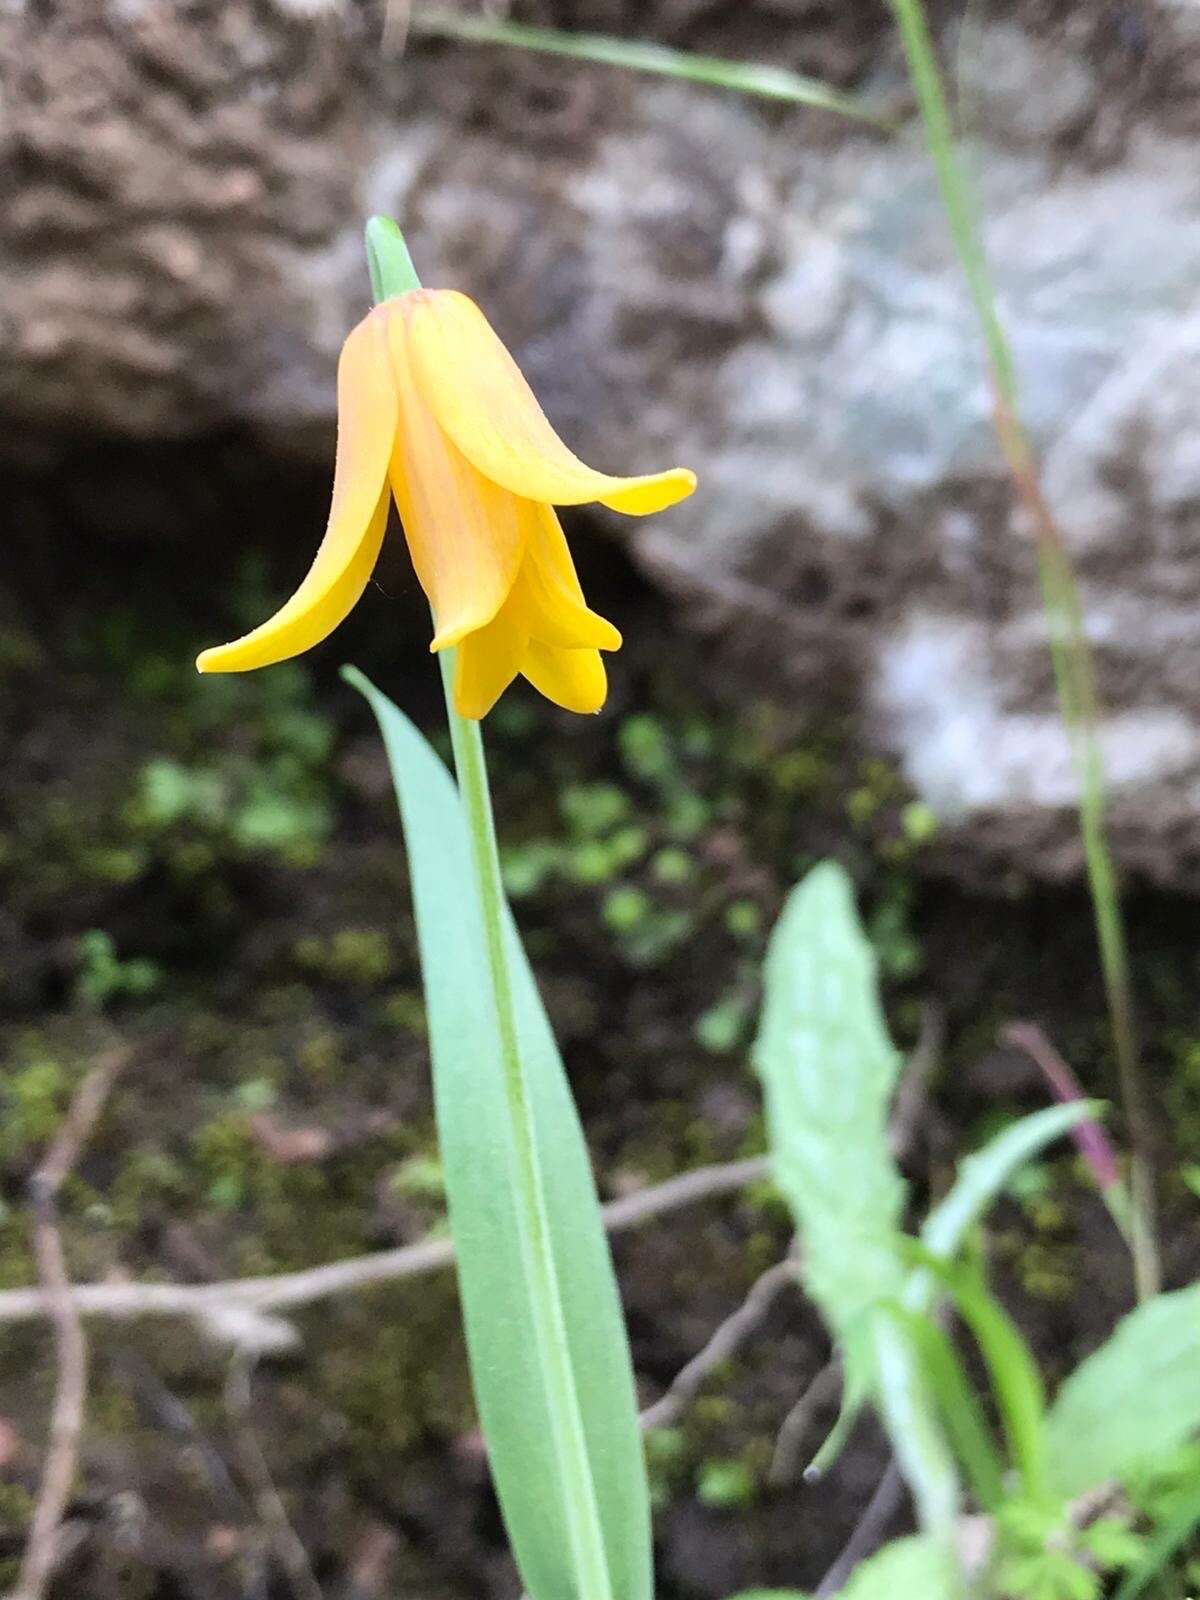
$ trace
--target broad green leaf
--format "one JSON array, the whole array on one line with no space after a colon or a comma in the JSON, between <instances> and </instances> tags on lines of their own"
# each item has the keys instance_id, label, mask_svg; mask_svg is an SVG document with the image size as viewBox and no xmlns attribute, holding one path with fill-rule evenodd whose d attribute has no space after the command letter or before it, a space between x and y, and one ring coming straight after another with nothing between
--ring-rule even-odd
<instances>
[{"instance_id":1,"label":"broad green leaf","mask_svg":"<svg viewBox=\"0 0 1200 1600\"><path fill-rule=\"evenodd\" d=\"M855 1568L846 1586L839 1591L839 1600L958 1600L960 1590L955 1563L943 1542L927 1536L896 1539ZM809 1600L809 1596L801 1591L756 1589L739 1593L731 1600Z\"/></svg>"},{"instance_id":2,"label":"broad green leaf","mask_svg":"<svg viewBox=\"0 0 1200 1600\"><path fill-rule=\"evenodd\" d=\"M887 1304L899 1300L907 1274L898 1233L905 1190L889 1148L888 1115L901 1060L887 1034L879 998L875 957L859 921L849 880L836 863L821 863L790 895L769 943L764 978L764 1007L753 1057L764 1082L768 1128L776 1179L792 1210L803 1242L802 1270L806 1285L840 1345L846 1377L845 1416L852 1416L867 1394L876 1399L925 1528L945 1528L954 1518L958 1500L957 1474L939 1427L934 1403L907 1332Z\"/></svg>"},{"instance_id":3,"label":"broad green leaf","mask_svg":"<svg viewBox=\"0 0 1200 1600\"><path fill-rule=\"evenodd\" d=\"M473 1382L493 1475L513 1549L531 1600L568 1600L576 1591L570 1555L570 1530L559 1473L511 1174L515 1136L505 1093L481 916L472 873L469 840L456 786L442 762L407 718L357 671L344 674L366 696L379 721L394 779L407 846L431 1042L436 1112ZM563 1317L614 1600L649 1600L652 1592L648 1497L627 1340L587 1152L564 1071L534 979L510 918L507 961L516 1004L518 1041L533 1109L535 1141Z\"/></svg>"},{"instance_id":4,"label":"broad green leaf","mask_svg":"<svg viewBox=\"0 0 1200 1600\"><path fill-rule=\"evenodd\" d=\"M878 994L875 957L860 925L849 880L835 863L824 863L814 868L791 894L771 937L764 970L764 1006L753 1058L764 1083L769 1136L776 1179L793 1212L804 1243L803 1271L807 1288L846 1351L849 1386L863 1375L867 1312L878 1300L899 1294L905 1273L895 1245L905 1191L888 1145L888 1113L901 1059L887 1035Z\"/></svg>"},{"instance_id":5,"label":"broad green leaf","mask_svg":"<svg viewBox=\"0 0 1200 1600\"><path fill-rule=\"evenodd\" d=\"M956 1560L944 1541L925 1535L895 1540L857 1567L840 1595L840 1600L958 1600L961 1590Z\"/></svg>"},{"instance_id":6,"label":"broad green leaf","mask_svg":"<svg viewBox=\"0 0 1200 1600\"><path fill-rule=\"evenodd\" d=\"M1157 1297L1125 1316L1107 1342L1081 1364L1064 1382L1050 1409L1048 1421L1051 1483L1054 1490L1070 1498L1169 1454L1200 1427L1200 1284Z\"/></svg>"}]
</instances>

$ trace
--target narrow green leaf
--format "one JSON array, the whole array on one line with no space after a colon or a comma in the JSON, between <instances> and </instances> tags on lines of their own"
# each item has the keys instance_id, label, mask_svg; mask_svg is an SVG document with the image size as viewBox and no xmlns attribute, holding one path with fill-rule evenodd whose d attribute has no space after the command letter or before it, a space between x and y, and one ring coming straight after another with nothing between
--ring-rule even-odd
<instances>
[{"instance_id":1,"label":"narrow green leaf","mask_svg":"<svg viewBox=\"0 0 1200 1600\"><path fill-rule=\"evenodd\" d=\"M1003 1465L981 1407L968 1381L957 1353L948 1335L931 1318L919 1313L901 1312L939 1410L946 1432L959 1460L965 1469L976 1499L984 1511L995 1511L1004 1499Z\"/></svg>"},{"instance_id":2,"label":"narrow green leaf","mask_svg":"<svg viewBox=\"0 0 1200 1600\"><path fill-rule=\"evenodd\" d=\"M870 1309L879 1299L899 1295L905 1274L896 1246L905 1190L888 1145L888 1113L901 1059L887 1034L878 994L875 956L861 928L849 879L835 863L824 863L813 869L792 893L771 936L764 973L764 1006L753 1058L764 1083L769 1138L776 1179L793 1212L804 1243L802 1268L807 1288L845 1350L848 1388L854 1391L870 1363L865 1350Z\"/></svg>"},{"instance_id":3,"label":"narrow green leaf","mask_svg":"<svg viewBox=\"0 0 1200 1600\"><path fill-rule=\"evenodd\" d=\"M952 1274L955 1301L986 1362L1014 1464L1019 1472L1025 1493L1032 1501L1043 1498L1047 1487L1046 1402L1040 1372L1022 1335L987 1287L980 1272L960 1269Z\"/></svg>"},{"instance_id":4,"label":"narrow green leaf","mask_svg":"<svg viewBox=\"0 0 1200 1600\"><path fill-rule=\"evenodd\" d=\"M528 25L499 18L422 9L413 13L410 25L414 31L474 43L496 44L692 81L760 97L810 106L881 125L883 118L863 102L816 80L775 65L747 63L671 49L657 44L588 33L576 33Z\"/></svg>"},{"instance_id":5,"label":"narrow green leaf","mask_svg":"<svg viewBox=\"0 0 1200 1600\"><path fill-rule=\"evenodd\" d=\"M505 1093L481 916L473 878L468 834L456 786L446 768L408 719L356 670L343 675L366 696L380 723L395 784L407 846L430 1032L436 1111L473 1381L494 1479L516 1559L531 1600L561 1600L575 1594L570 1525L554 1444L535 1314L512 1182L514 1134ZM518 1042L533 1110L536 1154L545 1201L562 1315L614 1600L649 1600L652 1592L648 1497L627 1340L587 1152L563 1068L533 976L510 918L508 925L509 978L515 997Z\"/></svg>"},{"instance_id":6,"label":"narrow green leaf","mask_svg":"<svg viewBox=\"0 0 1200 1600\"><path fill-rule=\"evenodd\" d=\"M1132 1469L1164 1457L1200 1428L1200 1284L1155 1298L1123 1318L1108 1341L1066 1379L1050 1409L1048 1424L1051 1484L1058 1493L1073 1498Z\"/></svg>"},{"instance_id":7,"label":"narrow green leaf","mask_svg":"<svg viewBox=\"0 0 1200 1600\"><path fill-rule=\"evenodd\" d=\"M919 1235L926 1250L933 1256L948 1261L956 1255L972 1227L1025 1163L1084 1119L1099 1115L1103 1102L1079 1101L1030 1114L1014 1123L961 1163L954 1185L926 1219ZM928 1272L914 1272L904 1296L904 1304L917 1310L928 1304L934 1286Z\"/></svg>"}]
</instances>

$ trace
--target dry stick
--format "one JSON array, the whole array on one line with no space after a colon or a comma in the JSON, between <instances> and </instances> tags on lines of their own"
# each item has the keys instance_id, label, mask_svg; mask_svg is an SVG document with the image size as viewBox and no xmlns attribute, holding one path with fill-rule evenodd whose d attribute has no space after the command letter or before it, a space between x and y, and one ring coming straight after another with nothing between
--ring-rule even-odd
<instances>
[{"instance_id":1,"label":"dry stick","mask_svg":"<svg viewBox=\"0 0 1200 1600\"><path fill-rule=\"evenodd\" d=\"M930 1000L921 1004L919 1037L909 1057L895 1094L889 1119L889 1147L894 1158L902 1159L912 1148L922 1115L927 1107L929 1083L940 1063L945 1035L945 1014L937 1002Z\"/></svg>"},{"instance_id":2,"label":"dry stick","mask_svg":"<svg viewBox=\"0 0 1200 1600\"><path fill-rule=\"evenodd\" d=\"M800 1474L800 1463L804 1442L818 1409L838 1394L842 1380L841 1361L834 1356L819 1370L788 1413L779 1429L767 1478L772 1487L782 1487L793 1483Z\"/></svg>"},{"instance_id":3,"label":"dry stick","mask_svg":"<svg viewBox=\"0 0 1200 1600\"><path fill-rule=\"evenodd\" d=\"M51 1148L31 1177L29 1188L33 1209L33 1246L46 1309L54 1322L57 1374L47 1455L18 1579L9 1600L39 1600L56 1566L59 1531L76 1472L87 1387L87 1345L78 1308L74 1303L58 1221L57 1198L96 1122L114 1082L128 1057L126 1051L113 1049L82 1080Z\"/></svg>"},{"instance_id":4,"label":"dry stick","mask_svg":"<svg viewBox=\"0 0 1200 1600\"><path fill-rule=\"evenodd\" d=\"M233 1426L240 1464L254 1495L255 1505L271 1545L290 1582L296 1600L324 1600L323 1593L315 1578L304 1546L291 1523L281 1496L274 1482L251 1419L253 1373L257 1358L244 1352L238 1352L231 1363L224 1393L226 1409Z\"/></svg>"},{"instance_id":5,"label":"dry stick","mask_svg":"<svg viewBox=\"0 0 1200 1600\"><path fill-rule=\"evenodd\" d=\"M755 1281L741 1305L718 1326L703 1349L681 1369L663 1396L639 1415L642 1429L669 1426L694 1396L713 1369L733 1356L740 1347L761 1325L778 1295L784 1287L797 1281L797 1267L793 1260L787 1259L768 1269Z\"/></svg>"},{"instance_id":6,"label":"dry stick","mask_svg":"<svg viewBox=\"0 0 1200 1600\"><path fill-rule=\"evenodd\" d=\"M696 1393L710 1372L723 1361L728 1360L761 1325L780 1291L787 1283L797 1281L798 1262L794 1255L767 1270L755 1281L743 1302L717 1328L701 1351L682 1368L664 1395L640 1415L642 1429L669 1425ZM940 1007L930 1001L923 1006L919 1039L909 1058L896 1093L889 1128L889 1142L894 1155L901 1156L911 1147L927 1098L928 1083L940 1057L945 1023ZM786 1418L780 1436L792 1424L791 1435L798 1443L809 1397L827 1374L838 1375L839 1365L835 1360L824 1367Z\"/></svg>"},{"instance_id":7,"label":"dry stick","mask_svg":"<svg viewBox=\"0 0 1200 1600\"><path fill-rule=\"evenodd\" d=\"M820 1582L816 1591L817 1600L834 1595L843 1588L853 1569L877 1548L901 1504L904 1493L904 1481L894 1458L885 1471L871 1499L841 1552Z\"/></svg>"},{"instance_id":8,"label":"dry stick","mask_svg":"<svg viewBox=\"0 0 1200 1600\"><path fill-rule=\"evenodd\" d=\"M435 1240L353 1258L298 1272L200 1285L136 1284L66 1285L65 1300L80 1315L127 1319L156 1315L193 1317L204 1323L224 1313L269 1312L293 1309L378 1283L398 1281L445 1269L453 1263L454 1253L450 1240ZM739 1190L769 1175L769 1159L764 1156L700 1168L606 1204L602 1211L609 1232L632 1229L660 1215ZM0 1291L0 1323L36 1319L53 1313L53 1302L45 1287Z\"/></svg>"}]
</instances>

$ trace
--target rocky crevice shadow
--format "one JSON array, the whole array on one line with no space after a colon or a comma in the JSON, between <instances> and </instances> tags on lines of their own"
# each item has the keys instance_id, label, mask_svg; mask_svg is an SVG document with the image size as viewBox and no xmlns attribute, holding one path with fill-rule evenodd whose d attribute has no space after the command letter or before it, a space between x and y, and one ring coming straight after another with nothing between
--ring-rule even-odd
<instances>
[{"instance_id":1,"label":"rocky crevice shadow","mask_svg":"<svg viewBox=\"0 0 1200 1600\"><path fill-rule=\"evenodd\" d=\"M712 91L520 54L413 41L403 61L381 59L379 8L347 3L64 3L0 17L6 206L0 219L0 399L9 453L40 451L51 470L66 436L185 439L218 429L242 430L268 451L325 460L332 440L334 360L346 327L367 308L360 219L375 208L402 215L427 280L461 285L485 302L563 431L605 467L632 470L683 460L701 469L703 493L669 516L619 532L679 604L680 619L714 635L734 686L748 678L804 713L846 713L947 821L940 865L980 882L1005 864L1053 878L1078 874L1069 752L1057 718L1033 563L991 435L981 350L915 126L889 139L818 113L785 111ZM994 269L1019 364L1025 413L1046 463L1046 485L1078 563L1099 670L1116 835L1123 862L1161 884L1200 887L1200 445L1200 166L1200 11L1148 3L1082 7L1064 23L1047 6L995 7L969 37L942 30L956 61ZM903 91L899 55L878 8L767 1L730 7L665 0L654 8L544 0L521 15L566 26L603 27L792 64L886 98Z\"/></svg>"}]
</instances>

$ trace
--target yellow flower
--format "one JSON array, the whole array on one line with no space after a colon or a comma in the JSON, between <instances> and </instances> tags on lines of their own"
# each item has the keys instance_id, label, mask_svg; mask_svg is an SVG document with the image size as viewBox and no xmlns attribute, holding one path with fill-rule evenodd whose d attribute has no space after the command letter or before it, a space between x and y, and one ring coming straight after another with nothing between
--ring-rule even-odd
<instances>
[{"instance_id":1,"label":"yellow flower","mask_svg":"<svg viewBox=\"0 0 1200 1600\"><path fill-rule=\"evenodd\" d=\"M414 567L435 616L433 651L458 646L454 693L457 710L468 718L482 718L519 673L556 704L581 713L600 709L608 688L600 650L616 650L622 642L616 627L587 607L554 506L596 502L639 516L668 507L692 493L696 477L684 468L640 477L612 477L587 468L558 438L509 353L472 300L457 292L416 289L379 304L347 337L338 367L338 436L331 511L326 533L305 580L277 614L240 640L202 652L196 664L201 672L245 671L293 657L322 641L346 618L365 588L380 552L392 496L400 513Z\"/></svg>"}]
</instances>

